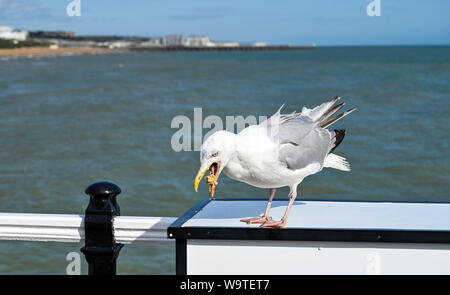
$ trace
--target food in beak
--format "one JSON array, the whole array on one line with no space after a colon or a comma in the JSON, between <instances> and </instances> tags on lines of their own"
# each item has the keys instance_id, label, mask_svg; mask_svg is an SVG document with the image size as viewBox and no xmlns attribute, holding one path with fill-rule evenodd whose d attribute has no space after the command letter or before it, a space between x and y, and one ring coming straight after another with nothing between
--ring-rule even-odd
<instances>
[{"instance_id":1,"label":"food in beak","mask_svg":"<svg viewBox=\"0 0 450 295\"><path fill-rule=\"evenodd\" d=\"M214 195L215 187L218 183L217 180L219 175L220 167L220 162L215 162L207 169L203 171L199 170L194 180L194 188L196 192L198 188L198 186L204 174L208 171L209 168L210 174L205 179L209 186L209 192L214 199Z\"/></svg>"},{"instance_id":2,"label":"food in beak","mask_svg":"<svg viewBox=\"0 0 450 295\"><path fill-rule=\"evenodd\" d=\"M220 163L216 162L212 164L209 169L210 171L210 175L209 175L205 178L209 186L209 191L212 197L214 198L215 186L219 183L217 182L219 169L220 167Z\"/></svg>"}]
</instances>

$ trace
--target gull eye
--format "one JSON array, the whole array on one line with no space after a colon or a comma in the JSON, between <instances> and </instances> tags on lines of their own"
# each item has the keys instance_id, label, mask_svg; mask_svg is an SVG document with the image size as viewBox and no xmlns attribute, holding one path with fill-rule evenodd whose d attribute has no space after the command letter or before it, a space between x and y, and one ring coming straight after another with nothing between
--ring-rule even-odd
<instances>
[{"instance_id":1,"label":"gull eye","mask_svg":"<svg viewBox=\"0 0 450 295\"><path fill-rule=\"evenodd\" d=\"M220 153L216 152L212 154L211 153L211 157L215 157L219 155L218 154Z\"/></svg>"}]
</instances>

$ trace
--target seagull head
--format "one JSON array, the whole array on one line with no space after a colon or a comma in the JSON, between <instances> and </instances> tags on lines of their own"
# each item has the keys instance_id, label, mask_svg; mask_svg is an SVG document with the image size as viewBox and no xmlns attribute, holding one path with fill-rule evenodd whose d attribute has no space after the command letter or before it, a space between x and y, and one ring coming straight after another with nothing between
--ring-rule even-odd
<instances>
[{"instance_id":1,"label":"seagull head","mask_svg":"<svg viewBox=\"0 0 450 295\"><path fill-rule=\"evenodd\" d=\"M221 172L228 162L232 157L235 151L235 145L234 140L235 134L230 132L221 130L214 133L202 144L200 154L200 168L194 180L194 187L196 191L201 180L205 173L209 170L211 174L217 180ZM212 190L210 187L210 192L212 197L214 194L214 187Z\"/></svg>"}]
</instances>

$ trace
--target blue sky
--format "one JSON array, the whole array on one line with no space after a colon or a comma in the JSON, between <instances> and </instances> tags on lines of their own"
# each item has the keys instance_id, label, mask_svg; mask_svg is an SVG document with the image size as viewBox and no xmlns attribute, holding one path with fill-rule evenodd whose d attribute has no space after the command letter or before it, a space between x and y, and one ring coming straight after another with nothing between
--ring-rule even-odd
<instances>
[{"instance_id":1,"label":"blue sky","mask_svg":"<svg viewBox=\"0 0 450 295\"><path fill-rule=\"evenodd\" d=\"M81 16L68 17L65 9L72 0L0 0L0 24L28 30L61 30L72 31L79 35L114 35L159 36L168 34L205 35L216 41L235 41L249 43L259 41L275 44L308 45L313 43L320 45L387 45L430 44L450 44L450 0L381 0L381 16L369 17L366 13L366 7L373 0L287 0L283 1L249 0L245 1L183 0L130 0L126 1L108 0L81 0Z\"/></svg>"}]
</instances>

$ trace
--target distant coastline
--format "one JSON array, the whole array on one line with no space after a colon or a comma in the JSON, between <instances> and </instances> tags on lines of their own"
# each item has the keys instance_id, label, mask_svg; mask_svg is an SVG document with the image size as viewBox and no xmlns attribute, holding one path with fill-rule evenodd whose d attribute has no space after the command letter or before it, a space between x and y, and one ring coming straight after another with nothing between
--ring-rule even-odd
<instances>
[{"instance_id":1,"label":"distant coastline","mask_svg":"<svg viewBox=\"0 0 450 295\"><path fill-rule=\"evenodd\" d=\"M212 41L208 36L198 35L185 36L178 34L159 37L108 36L76 36L74 32L56 31L29 31L17 30L11 27L4 26L0 28L0 57L9 57L43 55L66 54L70 53L109 52L113 50L130 51L255 51L278 50L310 50L316 48L315 44L307 46L293 46L285 44L273 45L262 42L255 42L251 44L243 44L233 41ZM23 48L18 50L15 48Z\"/></svg>"},{"instance_id":2,"label":"distant coastline","mask_svg":"<svg viewBox=\"0 0 450 295\"><path fill-rule=\"evenodd\" d=\"M33 47L10 48L6 49L0 49L0 58L32 57L37 56L66 55L75 54L104 53L116 52L135 51L139 52L150 51L255 51L278 50L313 50L317 47L309 46L267 46L263 47L245 46L241 46L237 47L170 47L148 48L111 49L109 48L89 47L79 48L69 48Z\"/></svg>"},{"instance_id":3,"label":"distant coastline","mask_svg":"<svg viewBox=\"0 0 450 295\"><path fill-rule=\"evenodd\" d=\"M131 51L135 52L150 51L258 51L281 50L312 50L316 48L315 44L308 46L274 45L270 45L263 42L256 42L252 44L241 44L237 42L229 41L212 41L206 36L198 36L168 35L161 37L151 37L113 36L76 36L74 32L54 31L38 31L32 32L18 30L4 26L0 28L0 58L9 58L41 56L83 54L90 53L124 52Z\"/></svg>"},{"instance_id":4,"label":"distant coastline","mask_svg":"<svg viewBox=\"0 0 450 295\"><path fill-rule=\"evenodd\" d=\"M102 48L55 48L57 49L46 47L21 47L23 48L0 49L0 58L22 57L33 56L63 55L74 54L100 53L116 52L121 50L114 49Z\"/></svg>"},{"instance_id":5,"label":"distant coastline","mask_svg":"<svg viewBox=\"0 0 450 295\"><path fill-rule=\"evenodd\" d=\"M144 47L130 48L131 51L255 51L278 50L312 50L316 49L316 46L296 46L278 45L280 46L275 45L257 46L244 46L240 46L228 47L206 47L200 46L196 47L190 46L191 47L181 46L157 47Z\"/></svg>"}]
</instances>

